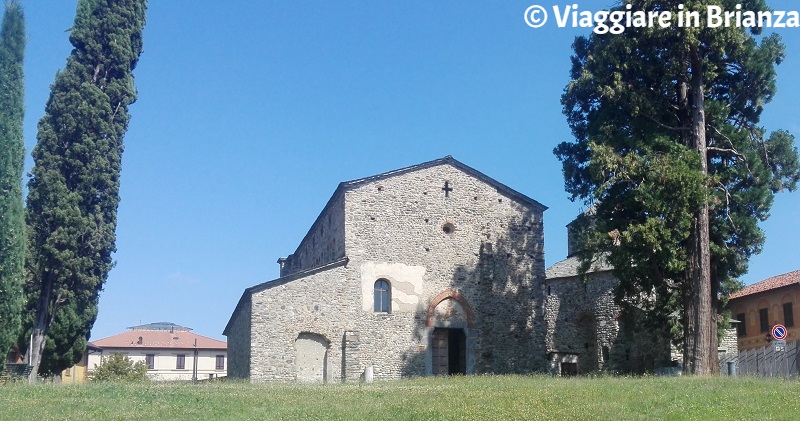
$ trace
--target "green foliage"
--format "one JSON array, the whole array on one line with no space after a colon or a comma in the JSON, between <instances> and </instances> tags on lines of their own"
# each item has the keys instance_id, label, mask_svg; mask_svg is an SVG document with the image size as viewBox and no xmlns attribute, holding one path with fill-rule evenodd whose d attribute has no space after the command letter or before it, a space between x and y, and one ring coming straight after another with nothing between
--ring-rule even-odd
<instances>
[{"instance_id":1,"label":"green foliage","mask_svg":"<svg viewBox=\"0 0 800 421\"><path fill-rule=\"evenodd\" d=\"M592 159L588 167L595 177L607 180L608 195L614 198L613 204L618 210L609 219L599 218L594 221L594 230L584 231L584 250L589 251L584 257L583 270L587 270L592 259L591 252L603 252L603 258L615 268L616 275L622 280L616 292L616 300L626 311L637 314L637 318L643 317L654 326L675 325L678 321L673 311L680 300L672 280L683 278L686 270L687 254L685 247L675 247L685 241L691 228L692 213L706 198L705 179L700 172L697 153L677 145L672 152L658 152L644 151L640 154L617 155L610 146L591 143ZM605 206L613 203L607 200L595 208L602 214L611 213ZM660 309L671 309L665 313Z\"/></svg>"},{"instance_id":2,"label":"green foliage","mask_svg":"<svg viewBox=\"0 0 800 421\"><path fill-rule=\"evenodd\" d=\"M757 223L767 218L775 192L795 189L800 176L797 151L792 134L782 130L767 136L758 123L763 107L775 95L775 66L784 59L784 48L777 34L756 37L742 28L700 28L630 28L620 35L594 35L575 39L570 81L561 100L575 140L562 143L553 151L562 162L566 190L573 199L593 203L596 213L595 231L585 233L583 259L589 261L601 253L613 264L620 283L617 297L620 304L649 309L649 321L659 325L670 323L677 334L681 331L684 294L692 288L687 264L699 208L709 204L712 299L741 287L737 278L746 272L749 257L761 251L765 236ZM703 10L708 1L635 0L630 2L635 10L670 10L676 14L678 4L684 4L687 10ZM703 173L701 157L696 148L697 103L704 114L704 127L700 127L707 143L707 173ZM746 10L766 10L764 0L739 1L723 0L716 2L731 11L741 2Z\"/></svg>"},{"instance_id":3,"label":"green foliage","mask_svg":"<svg viewBox=\"0 0 800 421\"><path fill-rule=\"evenodd\" d=\"M4 358L14 342L21 328L21 315L24 304L23 289L24 279L25 235L25 226L22 191L22 178L24 163L23 119L24 111L23 90L24 86L23 65L25 42L25 23L23 11L19 2L11 1L6 4L0 35L0 355Z\"/></svg>"},{"instance_id":4,"label":"green foliage","mask_svg":"<svg viewBox=\"0 0 800 421\"><path fill-rule=\"evenodd\" d=\"M145 22L146 0L80 0L69 39L74 47L64 70L57 74L43 116L38 125L38 142L33 151L34 164L27 202L27 217L29 236L29 255L27 266L31 279L26 291L36 316L31 320L35 345L39 336L47 335L44 373L57 373L79 359L97 314L98 295L113 265L111 254L115 251L116 212L119 201L119 182L124 135L129 121L128 106L137 99L132 72L142 51L142 32Z\"/></svg>"},{"instance_id":5,"label":"green foliage","mask_svg":"<svg viewBox=\"0 0 800 421\"><path fill-rule=\"evenodd\" d=\"M134 363L129 357L120 353L116 353L108 357L103 358L100 366L95 366L91 378L92 382L122 381L129 382L145 381L148 380L147 373L147 367L144 361L138 361Z\"/></svg>"},{"instance_id":6,"label":"green foliage","mask_svg":"<svg viewBox=\"0 0 800 421\"><path fill-rule=\"evenodd\" d=\"M602 377L554 378L542 376L456 376L358 384L295 385L222 382L203 384L166 384L155 382L133 383L111 382L63 387L51 385L13 385L0 388L0 404L7 419L75 419L168 420L220 419L238 420L329 420L378 419L421 420L648 420L720 420L795 419L800 407L800 382L784 379L697 377L644 377L634 378Z\"/></svg>"}]
</instances>

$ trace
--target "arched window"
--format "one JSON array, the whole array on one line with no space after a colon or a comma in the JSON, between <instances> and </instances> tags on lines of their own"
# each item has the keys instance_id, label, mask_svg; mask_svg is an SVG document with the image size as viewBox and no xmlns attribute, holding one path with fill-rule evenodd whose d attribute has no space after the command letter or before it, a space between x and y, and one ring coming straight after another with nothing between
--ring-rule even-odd
<instances>
[{"instance_id":1,"label":"arched window","mask_svg":"<svg viewBox=\"0 0 800 421\"><path fill-rule=\"evenodd\" d=\"M391 312L391 289L389 281L385 279L378 279L374 285L374 311L387 313Z\"/></svg>"}]
</instances>

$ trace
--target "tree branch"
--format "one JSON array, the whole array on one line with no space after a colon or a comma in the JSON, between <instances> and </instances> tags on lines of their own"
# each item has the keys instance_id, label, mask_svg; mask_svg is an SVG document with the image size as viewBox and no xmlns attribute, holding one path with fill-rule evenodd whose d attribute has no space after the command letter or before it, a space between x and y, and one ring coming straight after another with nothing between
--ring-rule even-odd
<instances>
[{"instance_id":1,"label":"tree branch","mask_svg":"<svg viewBox=\"0 0 800 421\"><path fill-rule=\"evenodd\" d=\"M720 137L728 141L730 148L719 148L715 147L707 146L707 151L713 151L733 154L739 158L743 161L747 170L749 174L753 174L749 167L746 157L737 151L734 146L733 141L729 137L724 134L716 127L712 125L708 126L715 131Z\"/></svg>"},{"instance_id":2,"label":"tree branch","mask_svg":"<svg viewBox=\"0 0 800 421\"><path fill-rule=\"evenodd\" d=\"M726 153L734 155L740 158L745 161L747 160L744 156L734 149L730 148L724 148L712 147L710 146L706 148L709 151L713 151L722 153Z\"/></svg>"},{"instance_id":3,"label":"tree branch","mask_svg":"<svg viewBox=\"0 0 800 421\"><path fill-rule=\"evenodd\" d=\"M739 231L735 224L730 215L730 209L731 195L728 189L720 181L716 181L725 195L726 203L725 211L726 219L728 220L735 231Z\"/></svg>"}]
</instances>

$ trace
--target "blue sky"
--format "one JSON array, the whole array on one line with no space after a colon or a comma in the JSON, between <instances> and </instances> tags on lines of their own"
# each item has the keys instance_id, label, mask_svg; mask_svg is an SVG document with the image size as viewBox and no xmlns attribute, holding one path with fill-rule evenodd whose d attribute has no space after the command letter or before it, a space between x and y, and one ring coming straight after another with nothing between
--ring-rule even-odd
<instances>
[{"instance_id":1,"label":"blue sky","mask_svg":"<svg viewBox=\"0 0 800 421\"><path fill-rule=\"evenodd\" d=\"M534 1L261 1L235 2L173 0L150 2L142 56L135 72L138 93L125 143L115 262L102 295L92 340L108 336L140 323L170 321L194 328L196 333L223 339L222 331L244 288L278 277L277 259L292 253L339 183L450 155L546 205L545 246L547 266L566 257L566 224L582 210L582 204L570 202L563 188L560 163L552 154L553 146L571 137L559 100L568 78L572 40L589 30L559 28L552 22L537 30L526 26L522 14ZM67 30L74 19L75 1L41 2L24 1L28 30L25 137L28 154L35 144L36 128L57 70L63 68L70 49ZM770 219L762 225L768 237L763 253L751 260L751 271L741 279L747 283L799 269L800 193L778 194ZM762 121L769 130L783 128L800 137L797 113L800 94L800 29L779 29L787 46L787 60L779 67L778 95L766 108ZM577 2L582 9L596 11L613 2L584 0ZM796 10L795 1L769 1L774 9ZM547 0L535 2L547 7L577 3Z\"/></svg>"}]
</instances>

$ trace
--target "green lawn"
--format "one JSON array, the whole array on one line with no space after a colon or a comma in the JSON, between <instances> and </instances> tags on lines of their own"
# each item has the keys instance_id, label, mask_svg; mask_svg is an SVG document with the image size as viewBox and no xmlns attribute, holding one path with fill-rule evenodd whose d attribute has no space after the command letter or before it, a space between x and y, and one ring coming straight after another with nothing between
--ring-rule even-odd
<instances>
[{"instance_id":1,"label":"green lawn","mask_svg":"<svg viewBox=\"0 0 800 421\"><path fill-rule=\"evenodd\" d=\"M150 383L138 384L43 385L11 384L0 387L0 419L26 420L73 419L159 419L163 420L270 419L348 419L427 420L462 419L495 420L519 419L566 420L599 419L616 420L625 419L660 420L664 419L729 420L800 419L800 381L778 379L658 377L632 378L553 378L541 376L471 376L467 377L432 378L363 384L305 385L254 385L232 382L191 385Z\"/></svg>"}]
</instances>

